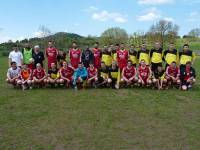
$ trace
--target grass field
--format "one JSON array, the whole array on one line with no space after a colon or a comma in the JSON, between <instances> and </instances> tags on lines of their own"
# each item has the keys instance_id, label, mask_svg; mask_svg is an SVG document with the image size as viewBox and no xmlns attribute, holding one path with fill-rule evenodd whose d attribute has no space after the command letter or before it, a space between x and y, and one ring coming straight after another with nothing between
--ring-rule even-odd
<instances>
[{"instance_id":1,"label":"grass field","mask_svg":"<svg viewBox=\"0 0 200 150\"><path fill-rule=\"evenodd\" d=\"M200 90L199 81L191 91L185 92L177 90L159 91L144 89L128 89L114 90L108 89L84 90L76 92L72 90L62 89L36 89L29 91L24 91L13 89L4 82L7 68L7 58L0 57L0 68L0 150L28 150L44 150L48 149L57 150L67 149L72 150L82 149L87 150L119 150L117 149L127 150L196 150L200 149ZM198 59L195 65L198 73L200 70L200 59Z\"/></svg>"}]
</instances>

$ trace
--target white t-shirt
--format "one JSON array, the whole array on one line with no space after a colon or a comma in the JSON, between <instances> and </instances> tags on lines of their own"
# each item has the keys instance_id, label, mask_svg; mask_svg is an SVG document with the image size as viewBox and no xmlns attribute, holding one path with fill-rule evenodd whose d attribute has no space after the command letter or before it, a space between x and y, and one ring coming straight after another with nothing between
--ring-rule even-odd
<instances>
[{"instance_id":1,"label":"white t-shirt","mask_svg":"<svg viewBox=\"0 0 200 150\"><path fill-rule=\"evenodd\" d=\"M10 61L13 61L17 63L17 66L21 66L22 64L21 65L21 60L23 60L23 56L21 52L19 51L15 52L17 51L12 51L9 53L9 57L8 58L12 60Z\"/></svg>"},{"instance_id":2,"label":"white t-shirt","mask_svg":"<svg viewBox=\"0 0 200 150\"><path fill-rule=\"evenodd\" d=\"M18 76L20 72L21 69L18 67L15 69L13 69L12 67L8 69L7 73L7 77L10 77L11 79Z\"/></svg>"}]
</instances>

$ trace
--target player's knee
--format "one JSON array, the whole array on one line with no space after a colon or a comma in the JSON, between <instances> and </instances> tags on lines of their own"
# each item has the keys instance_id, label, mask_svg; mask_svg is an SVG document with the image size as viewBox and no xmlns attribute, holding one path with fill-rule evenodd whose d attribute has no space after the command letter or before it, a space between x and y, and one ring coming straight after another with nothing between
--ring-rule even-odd
<instances>
[{"instance_id":1,"label":"player's knee","mask_svg":"<svg viewBox=\"0 0 200 150\"><path fill-rule=\"evenodd\" d=\"M20 81L19 79L17 82L17 85L21 85L22 83L21 79Z\"/></svg>"},{"instance_id":2,"label":"player's knee","mask_svg":"<svg viewBox=\"0 0 200 150\"><path fill-rule=\"evenodd\" d=\"M156 83L158 80L157 79L153 79L153 83Z\"/></svg>"}]
</instances>

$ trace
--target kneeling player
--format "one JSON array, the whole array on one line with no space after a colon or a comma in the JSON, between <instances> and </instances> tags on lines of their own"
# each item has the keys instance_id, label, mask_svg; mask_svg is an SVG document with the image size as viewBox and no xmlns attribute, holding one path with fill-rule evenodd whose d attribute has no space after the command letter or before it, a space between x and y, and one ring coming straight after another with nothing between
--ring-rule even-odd
<instances>
[{"instance_id":1,"label":"kneeling player","mask_svg":"<svg viewBox=\"0 0 200 150\"><path fill-rule=\"evenodd\" d=\"M85 82L88 76L88 74L87 70L81 62L80 64L79 62L78 67L75 71L73 77L73 84L76 91L77 87L77 83L80 87L84 84L84 80Z\"/></svg>"},{"instance_id":2,"label":"kneeling player","mask_svg":"<svg viewBox=\"0 0 200 150\"><path fill-rule=\"evenodd\" d=\"M48 76L47 83L51 85L52 86L56 85L54 84L59 84L60 82L58 72L58 70L55 63L51 63L51 67L48 72Z\"/></svg>"},{"instance_id":3,"label":"kneeling player","mask_svg":"<svg viewBox=\"0 0 200 150\"><path fill-rule=\"evenodd\" d=\"M41 87L45 86L46 82L47 84L47 79L45 70L43 69L40 63L39 63L37 64L36 65L36 69L34 69L33 74L33 78L32 82L34 86L38 86Z\"/></svg>"},{"instance_id":4,"label":"kneeling player","mask_svg":"<svg viewBox=\"0 0 200 150\"><path fill-rule=\"evenodd\" d=\"M154 75L153 80L154 86L159 89L159 90L164 88L165 86L166 88L167 80L165 78L165 72L162 66L160 64L155 71L153 75Z\"/></svg>"},{"instance_id":5,"label":"kneeling player","mask_svg":"<svg viewBox=\"0 0 200 150\"><path fill-rule=\"evenodd\" d=\"M105 87L109 85L109 83L110 85L112 81L109 77L109 68L104 64L106 63L102 61L101 64L101 66L98 71L98 77L97 86L100 87Z\"/></svg>"},{"instance_id":6,"label":"kneeling player","mask_svg":"<svg viewBox=\"0 0 200 150\"><path fill-rule=\"evenodd\" d=\"M166 74L165 78L167 79L167 83L169 86L174 85L177 87L181 86L180 85L180 69L177 67L176 62L172 62L166 69Z\"/></svg>"},{"instance_id":7,"label":"kneeling player","mask_svg":"<svg viewBox=\"0 0 200 150\"><path fill-rule=\"evenodd\" d=\"M112 64L110 68L109 69L110 74L110 78L112 82L111 83L111 87L114 89L119 89L120 75L120 71L117 65L117 62L116 61L112 61Z\"/></svg>"},{"instance_id":8,"label":"kneeling player","mask_svg":"<svg viewBox=\"0 0 200 150\"><path fill-rule=\"evenodd\" d=\"M22 65L22 67L20 79L21 79L18 83L22 88L22 90L28 89L26 88L32 89L31 83L32 85L31 77L32 79L32 73L31 69L29 69L27 65L23 64L25 65Z\"/></svg>"},{"instance_id":9,"label":"kneeling player","mask_svg":"<svg viewBox=\"0 0 200 150\"><path fill-rule=\"evenodd\" d=\"M146 65L145 60L141 60L140 62L140 66L138 68L138 75L139 79L138 80L138 84L141 86L148 86L152 84L152 79L151 81L152 73L150 67Z\"/></svg>"},{"instance_id":10,"label":"kneeling player","mask_svg":"<svg viewBox=\"0 0 200 150\"><path fill-rule=\"evenodd\" d=\"M192 86L196 81L195 77L196 79L196 75L195 70L191 65L191 62L187 62L185 67L182 68L181 73L182 91L183 90L187 90L191 88L192 88Z\"/></svg>"},{"instance_id":11,"label":"kneeling player","mask_svg":"<svg viewBox=\"0 0 200 150\"><path fill-rule=\"evenodd\" d=\"M8 70L7 73L7 77L6 82L13 85L15 87L19 81L20 74L20 70L21 71L19 67L18 68L16 62L11 62L11 66Z\"/></svg>"},{"instance_id":12,"label":"kneeling player","mask_svg":"<svg viewBox=\"0 0 200 150\"><path fill-rule=\"evenodd\" d=\"M97 74L98 73L96 68L94 67L93 63L90 63L88 68L87 69L88 74L87 83L88 86L95 86L95 83L98 81Z\"/></svg>"},{"instance_id":13,"label":"kneeling player","mask_svg":"<svg viewBox=\"0 0 200 150\"><path fill-rule=\"evenodd\" d=\"M123 68L122 73L122 77L121 82L126 84L128 86L135 84L137 82L137 78L136 75L137 77L137 72L135 67L132 65L132 61L129 60L126 67Z\"/></svg>"},{"instance_id":14,"label":"kneeling player","mask_svg":"<svg viewBox=\"0 0 200 150\"><path fill-rule=\"evenodd\" d=\"M69 64L65 61L63 62L63 66L64 67L60 68L59 72L60 78L60 84L64 84L68 87L72 84L74 71L74 68L68 65Z\"/></svg>"}]
</instances>

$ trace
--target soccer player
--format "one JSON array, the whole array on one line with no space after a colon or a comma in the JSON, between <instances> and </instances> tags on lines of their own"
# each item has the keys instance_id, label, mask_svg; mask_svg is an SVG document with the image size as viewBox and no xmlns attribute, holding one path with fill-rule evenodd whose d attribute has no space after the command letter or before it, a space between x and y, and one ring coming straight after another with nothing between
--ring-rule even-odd
<instances>
[{"instance_id":1,"label":"soccer player","mask_svg":"<svg viewBox=\"0 0 200 150\"><path fill-rule=\"evenodd\" d=\"M137 50L136 50L134 45L131 45L129 52L129 60L131 60L133 65L136 67L137 65Z\"/></svg>"},{"instance_id":2,"label":"soccer player","mask_svg":"<svg viewBox=\"0 0 200 150\"><path fill-rule=\"evenodd\" d=\"M44 66L44 61L45 59L44 54L40 49L39 45L35 45L37 46L34 46L33 56L34 62L34 70L36 68L36 64L40 63L43 68Z\"/></svg>"},{"instance_id":3,"label":"soccer player","mask_svg":"<svg viewBox=\"0 0 200 150\"><path fill-rule=\"evenodd\" d=\"M93 49L94 61L94 67L98 69L101 67L101 61L102 53L100 47L99 49L99 44L100 43L96 42Z\"/></svg>"},{"instance_id":4,"label":"soccer player","mask_svg":"<svg viewBox=\"0 0 200 150\"><path fill-rule=\"evenodd\" d=\"M85 82L88 76L88 74L87 70L81 62L80 64L79 62L78 67L75 71L73 77L73 81L74 89L77 90L77 85L78 83L81 87L83 85L84 87L83 83L84 85L84 80Z\"/></svg>"},{"instance_id":5,"label":"soccer player","mask_svg":"<svg viewBox=\"0 0 200 150\"><path fill-rule=\"evenodd\" d=\"M33 51L33 49L31 47L30 43L26 43L24 49L22 50L23 58L23 64L25 64L29 67L27 68L33 69L34 67Z\"/></svg>"},{"instance_id":6,"label":"soccer player","mask_svg":"<svg viewBox=\"0 0 200 150\"><path fill-rule=\"evenodd\" d=\"M111 83L111 87L114 89L119 89L120 75L120 71L117 65L117 62L113 60L112 63L111 67L109 69L109 73L110 77L108 78L110 78L112 82Z\"/></svg>"},{"instance_id":7,"label":"soccer player","mask_svg":"<svg viewBox=\"0 0 200 150\"><path fill-rule=\"evenodd\" d=\"M109 76L110 71L109 73L109 68L104 64L106 63L102 61L101 64L101 66L98 71L98 78L97 87L107 86L107 85L111 83L111 79L109 78L110 74Z\"/></svg>"},{"instance_id":8,"label":"soccer player","mask_svg":"<svg viewBox=\"0 0 200 150\"><path fill-rule=\"evenodd\" d=\"M128 60L127 65L127 66L123 68L122 72L122 76L121 81L122 83L127 85L128 86L135 84L138 80L137 77L137 73L136 68L132 65L132 61Z\"/></svg>"},{"instance_id":9,"label":"soccer player","mask_svg":"<svg viewBox=\"0 0 200 150\"><path fill-rule=\"evenodd\" d=\"M36 86L43 87L47 82L45 68L44 70L39 62L36 66L36 69L33 70L33 78L32 82L34 86Z\"/></svg>"},{"instance_id":10,"label":"soccer player","mask_svg":"<svg viewBox=\"0 0 200 150\"><path fill-rule=\"evenodd\" d=\"M165 78L165 71L162 66L163 65L158 65L157 70L156 68L154 73L153 71L153 80L154 86L160 90L161 90L166 87L167 81Z\"/></svg>"},{"instance_id":11,"label":"soccer player","mask_svg":"<svg viewBox=\"0 0 200 150\"><path fill-rule=\"evenodd\" d=\"M161 46L160 42L156 42L154 48L150 50L152 51L150 51L151 65L152 71L155 72L157 71L158 66L162 66L163 56L163 50Z\"/></svg>"},{"instance_id":12,"label":"soccer player","mask_svg":"<svg viewBox=\"0 0 200 150\"><path fill-rule=\"evenodd\" d=\"M117 51L117 58L118 66L120 69L121 72L126 65L127 65L128 57L128 51L125 49L124 44L125 43L121 43L120 48L121 46L121 49Z\"/></svg>"},{"instance_id":13,"label":"soccer player","mask_svg":"<svg viewBox=\"0 0 200 150\"><path fill-rule=\"evenodd\" d=\"M64 84L68 87L72 84L74 71L74 68L68 65L69 64L65 61L63 62L63 66L64 67L60 68L59 72L60 80L60 84Z\"/></svg>"},{"instance_id":14,"label":"soccer player","mask_svg":"<svg viewBox=\"0 0 200 150\"><path fill-rule=\"evenodd\" d=\"M12 66L8 69L7 73L7 77L6 82L13 85L15 87L17 84L19 80L20 74L21 71L19 67L18 67L16 62L11 62L10 66Z\"/></svg>"},{"instance_id":15,"label":"soccer player","mask_svg":"<svg viewBox=\"0 0 200 150\"><path fill-rule=\"evenodd\" d=\"M179 54L180 64L180 69L184 69L186 65L186 62L191 62L191 64L193 64L195 60L196 56L194 52L193 51L189 49L189 45L187 44L186 43L183 47L183 52L182 50Z\"/></svg>"},{"instance_id":16,"label":"soccer player","mask_svg":"<svg viewBox=\"0 0 200 150\"><path fill-rule=\"evenodd\" d=\"M116 43L115 48L112 49L112 60L117 61L117 51L121 50L120 49L120 45L118 43L117 45Z\"/></svg>"},{"instance_id":17,"label":"soccer player","mask_svg":"<svg viewBox=\"0 0 200 150\"><path fill-rule=\"evenodd\" d=\"M144 60L147 66L148 65L150 64L150 52L147 48L147 47L146 43L142 43L141 48L138 52L137 55L138 62L140 65L141 60Z\"/></svg>"},{"instance_id":18,"label":"soccer player","mask_svg":"<svg viewBox=\"0 0 200 150\"><path fill-rule=\"evenodd\" d=\"M22 90L28 89L26 88L32 89L32 85L31 87L32 83L32 70L27 67L27 65L23 64L25 65L22 65L21 73L19 83L18 81L18 85L22 87Z\"/></svg>"},{"instance_id":19,"label":"soccer player","mask_svg":"<svg viewBox=\"0 0 200 150\"><path fill-rule=\"evenodd\" d=\"M168 86L174 85L178 88L180 85L180 71L179 66L178 68L175 61L171 63L166 69L166 74L165 79L166 77Z\"/></svg>"},{"instance_id":20,"label":"soccer player","mask_svg":"<svg viewBox=\"0 0 200 150\"><path fill-rule=\"evenodd\" d=\"M57 67L57 61L58 51L53 45L53 41L49 40L51 41L48 41L48 47L45 52L47 58L48 64L48 69L52 68L51 67L51 63L55 63Z\"/></svg>"},{"instance_id":21,"label":"soccer player","mask_svg":"<svg viewBox=\"0 0 200 150\"><path fill-rule=\"evenodd\" d=\"M111 48L109 48L106 46L104 46L102 53L102 59L101 60L106 63L104 64L108 67L110 67L112 63L112 53Z\"/></svg>"},{"instance_id":22,"label":"soccer player","mask_svg":"<svg viewBox=\"0 0 200 150\"><path fill-rule=\"evenodd\" d=\"M81 51L78 47L76 42L74 42L72 43L72 47L69 51L70 63L71 64L73 68L77 69L78 68L78 64L81 62Z\"/></svg>"},{"instance_id":23,"label":"soccer player","mask_svg":"<svg viewBox=\"0 0 200 150\"><path fill-rule=\"evenodd\" d=\"M52 62L51 67L48 71L48 76L47 83L51 85L53 87L55 84L59 84L60 82L59 77L58 70L55 63L53 63Z\"/></svg>"},{"instance_id":24,"label":"soccer player","mask_svg":"<svg viewBox=\"0 0 200 150\"><path fill-rule=\"evenodd\" d=\"M87 81L87 85L91 86L92 88L92 86L95 87L95 83L98 81L97 74L98 76L98 72L97 68L94 67L93 63L90 63L89 67L87 68L88 76Z\"/></svg>"},{"instance_id":25,"label":"soccer player","mask_svg":"<svg viewBox=\"0 0 200 150\"><path fill-rule=\"evenodd\" d=\"M8 56L9 60L8 63L9 61L8 65L9 63L9 67L11 67L10 64L11 66L11 62L16 62L17 66L20 67L22 66L23 60L23 56L21 52L20 52L18 47L16 46L18 45L14 46L12 51L9 53L9 58Z\"/></svg>"},{"instance_id":26,"label":"soccer player","mask_svg":"<svg viewBox=\"0 0 200 150\"><path fill-rule=\"evenodd\" d=\"M66 61L66 54L67 56L66 52L65 52L61 50L58 52L58 54L57 58L59 65L60 69L63 65L63 62Z\"/></svg>"},{"instance_id":27,"label":"soccer player","mask_svg":"<svg viewBox=\"0 0 200 150\"><path fill-rule=\"evenodd\" d=\"M89 47L89 45L87 45L87 48L83 51L82 56L82 60L81 58L83 65L87 68L88 68L90 63L93 63L93 58L94 56L92 52Z\"/></svg>"},{"instance_id":28,"label":"soccer player","mask_svg":"<svg viewBox=\"0 0 200 150\"><path fill-rule=\"evenodd\" d=\"M181 69L180 77L181 79L182 86L182 90L187 90L193 87L191 86L196 82L196 78L195 80L196 76L195 69L191 66L191 62L189 60L187 63L186 61L186 66Z\"/></svg>"},{"instance_id":29,"label":"soccer player","mask_svg":"<svg viewBox=\"0 0 200 150\"><path fill-rule=\"evenodd\" d=\"M179 59L179 54L177 50L176 48L175 50L174 43L170 43L168 50L164 51L164 58L166 62L166 68L173 62L174 62L178 63Z\"/></svg>"},{"instance_id":30,"label":"soccer player","mask_svg":"<svg viewBox=\"0 0 200 150\"><path fill-rule=\"evenodd\" d=\"M145 60L141 60L140 62L140 66L138 68L138 79L139 77L138 82L138 84L141 86L148 86L152 84L152 79L151 81L152 75L151 69L150 67L146 65Z\"/></svg>"}]
</instances>

